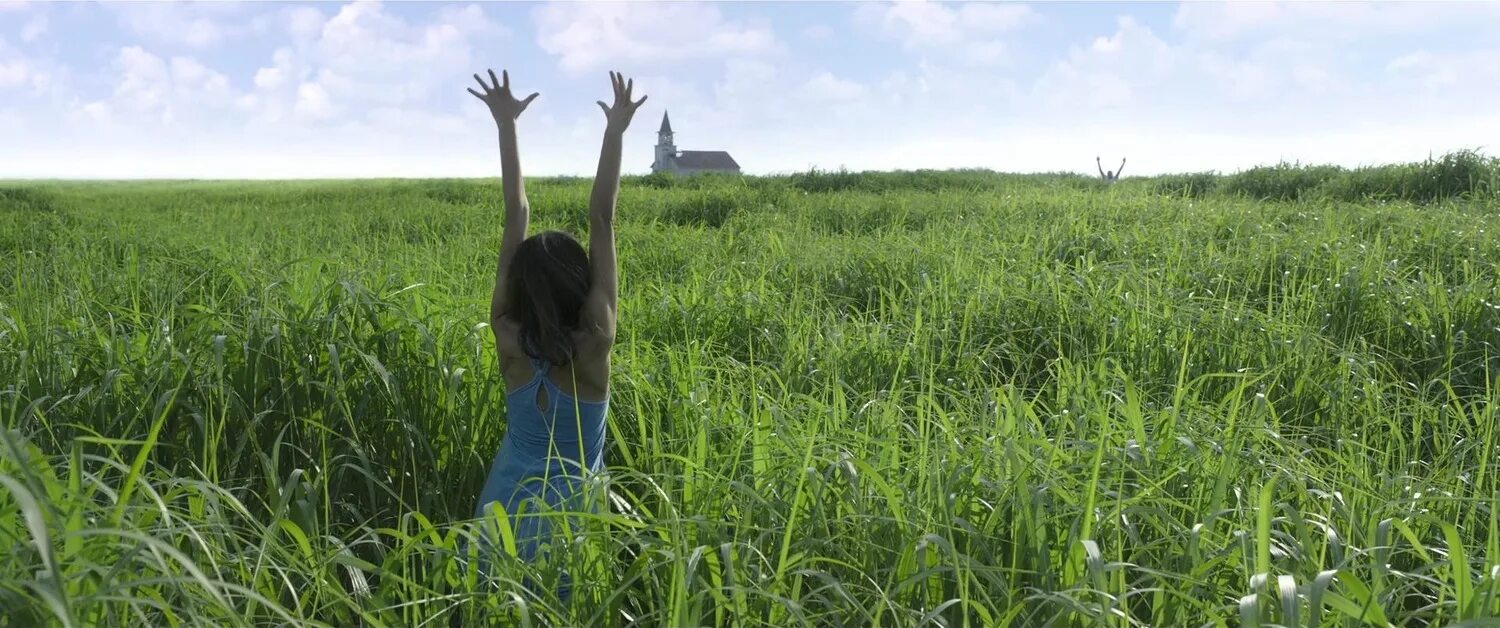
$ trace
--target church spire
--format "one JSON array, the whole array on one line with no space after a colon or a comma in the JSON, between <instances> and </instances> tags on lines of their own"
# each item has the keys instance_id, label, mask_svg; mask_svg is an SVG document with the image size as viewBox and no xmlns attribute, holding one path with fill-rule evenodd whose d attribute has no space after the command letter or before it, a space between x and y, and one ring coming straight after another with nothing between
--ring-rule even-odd
<instances>
[{"instance_id":1,"label":"church spire","mask_svg":"<svg viewBox=\"0 0 1500 628\"><path fill-rule=\"evenodd\" d=\"M660 129L658 133L658 140L655 149L655 160L652 168L653 172L673 169L675 159L678 153L673 141L673 134L667 114L664 112Z\"/></svg>"}]
</instances>

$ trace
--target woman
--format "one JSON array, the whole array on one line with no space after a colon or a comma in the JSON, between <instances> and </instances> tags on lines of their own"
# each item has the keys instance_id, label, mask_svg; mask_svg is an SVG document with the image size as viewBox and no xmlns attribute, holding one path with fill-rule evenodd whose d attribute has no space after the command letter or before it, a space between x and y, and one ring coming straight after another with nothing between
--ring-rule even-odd
<instances>
[{"instance_id":1,"label":"woman","mask_svg":"<svg viewBox=\"0 0 1500 628\"><path fill-rule=\"evenodd\" d=\"M505 224L491 304L490 319L506 391L508 427L479 499L476 516L485 518L498 505L506 513L515 535L517 555L531 561L552 534L548 518L516 515L539 510L538 500L551 508L577 511L586 505L578 495L584 476L602 469L609 390L610 353L616 330L617 272L613 222L619 185L623 134L645 97L632 103L633 82L611 71L614 105L598 102L608 120L590 203L590 250L587 254L575 237L554 230L526 237L529 208L519 163L516 119L539 94L518 101L512 94L507 71L499 81L490 70L491 85L474 75L484 91L467 90L488 105L499 131L505 213Z\"/></svg>"},{"instance_id":2,"label":"woman","mask_svg":"<svg viewBox=\"0 0 1500 628\"><path fill-rule=\"evenodd\" d=\"M1126 163L1125 158L1122 158L1122 162L1118 170L1106 171L1102 168L1100 157L1096 156L1096 168L1098 168L1101 179L1108 183L1112 183L1117 182L1121 174Z\"/></svg>"}]
</instances>

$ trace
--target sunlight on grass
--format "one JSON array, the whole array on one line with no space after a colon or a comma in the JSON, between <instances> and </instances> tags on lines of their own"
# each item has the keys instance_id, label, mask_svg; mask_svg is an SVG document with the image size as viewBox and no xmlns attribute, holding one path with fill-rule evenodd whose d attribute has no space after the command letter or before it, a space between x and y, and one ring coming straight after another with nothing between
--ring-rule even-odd
<instances>
[{"instance_id":1,"label":"sunlight on grass","mask_svg":"<svg viewBox=\"0 0 1500 628\"><path fill-rule=\"evenodd\" d=\"M486 578L459 554L480 532L468 516L505 427L504 393L485 319L500 218L496 181L34 183L0 191L0 625L444 625L448 622L550 625L1449 625L1500 617L1500 534L1495 349L1500 343L1500 221L1493 165L1433 162L1443 181L1391 167L1389 189L1333 172L1316 195L1305 171L1129 180L1107 189L1083 177L981 173L811 173L774 179L627 180L620 199L621 314L606 457L609 509L581 515L556 561L529 565L502 556ZM528 185L537 228L584 229L587 181L540 179ZM550 592L564 571L574 584L568 601Z\"/></svg>"}]
</instances>

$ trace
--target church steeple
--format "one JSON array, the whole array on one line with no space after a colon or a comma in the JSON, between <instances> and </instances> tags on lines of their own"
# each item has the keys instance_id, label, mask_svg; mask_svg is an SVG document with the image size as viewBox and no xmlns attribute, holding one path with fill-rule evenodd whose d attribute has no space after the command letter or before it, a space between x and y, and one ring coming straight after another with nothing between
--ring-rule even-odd
<instances>
[{"instance_id":1,"label":"church steeple","mask_svg":"<svg viewBox=\"0 0 1500 628\"><path fill-rule=\"evenodd\" d=\"M664 111L661 127L658 132L658 142L655 148L655 161L653 165L653 172L671 169L673 168L673 161L677 156L678 152L674 144L672 131L667 113Z\"/></svg>"}]
</instances>

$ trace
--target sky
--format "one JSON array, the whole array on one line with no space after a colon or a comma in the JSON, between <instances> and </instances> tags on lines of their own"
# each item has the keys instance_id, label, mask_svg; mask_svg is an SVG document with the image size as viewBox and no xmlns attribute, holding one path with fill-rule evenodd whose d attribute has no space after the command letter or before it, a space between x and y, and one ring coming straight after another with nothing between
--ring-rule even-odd
<instances>
[{"instance_id":1,"label":"sky","mask_svg":"<svg viewBox=\"0 0 1500 628\"><path fill-rule=\"evenodd\" d=\"M527 175L592 175L605 120L594 101L609 98L608 70L623 71L648 98L626 137L625 172L648 173L662 111L670 111L679 149L729 151L748 174L828 169L986 168L1013 172L1094 171L1096 155L1110 168L1129 158L1124 175L1236 170L1283 161L1355 166L1419 160L1465 147L1500 152L1500 2L968 3L925 2L559 3L52 3L0 0L0 178L293 178L498 176L495 128L484 106L466 92L476 71L508 69L516 91L542 93L518 122L523 169Z\"/></svg>"}]
</instances>

